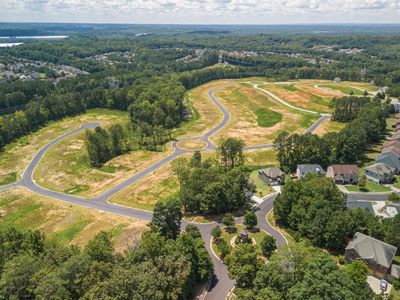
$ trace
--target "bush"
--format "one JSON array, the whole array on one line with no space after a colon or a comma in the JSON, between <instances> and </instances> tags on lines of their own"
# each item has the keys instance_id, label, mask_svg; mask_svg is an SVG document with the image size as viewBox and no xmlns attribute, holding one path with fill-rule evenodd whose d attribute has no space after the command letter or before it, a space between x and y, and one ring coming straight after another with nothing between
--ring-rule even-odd
<instances>
[{"instance_id":1,"label":"bush","mask_svg":"<svg viewBox=\"0 0 400 300\"><path fill-rule=\"evenodd\" d=\"M267 257L271 256L273 252L277 249L276 240L272 236L268 235L264 237L261 242L260 245L263 255Z\"/></svg>"},{"instance_id":2,"label":"bush","mask_svg":"<svg viewBox=\"0 0 400 300\"><path fill-rule=\"evenodd\" d=\"M345 263L345 259L343 255L340 255L338 258L338 260L339 264L344 265Z\"/></svg>"},{"instance_id":3,"label":"bush","mask_svg":"<svg viewBox=\"0 0 400 300\"><path fill-rule=\"evenodd\" d=\"M394 280L393 283L392 283L395 290L400 290L400 280Z\"/></svg>"},{"instance_id":4,"label":"bush","mask_svg":"<svg viewBox=\"0 0 400 300\"><path fill-rule=\"evenodd\" d=\"M244 220L243 224L249 229L253 229L257 224L257 217L255 213L253 212L247 212L245 216L244 215Z\"/></svg>"},{"instance_id":5,"label":"bush","mask_svg":"<svg viewBox=\"0 0 400 300\"><path fill-rule=\"evenodd\" d=\"M220 253L220 258L223 260L230 252L230 248L228 244L224 239L220 239L216 244L218 249Z\"/></svg>"},{"instance_id":6,"label":"bush","mask_svg":"<svg viewBox=\"0 0 400 300\"><path fill-rule=\"evenodd\" d=\"M216 241L220 239L222 234L221 230L219 226L214 227L211 231L211 234L214 239L215 241L216 239Z\"/></svg>"},{"instance_id":7,"label":"bush","mask_svg":"<svg viewBox=\"0 0 400 300\"><path fill-rule=\"evenodd\" d=\"M227 213L227 215L226 213L222 219L222 222L225 226L230 227L235 225L234 217L231 213Z\"/></svg>"}]
</instances>

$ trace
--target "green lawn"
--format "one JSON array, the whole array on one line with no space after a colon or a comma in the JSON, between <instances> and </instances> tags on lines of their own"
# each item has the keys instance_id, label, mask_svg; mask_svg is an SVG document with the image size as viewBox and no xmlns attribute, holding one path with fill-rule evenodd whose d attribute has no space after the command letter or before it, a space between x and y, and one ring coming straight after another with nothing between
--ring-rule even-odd
<instances>
[{"instance_id":1,"label":"green lawn","mask_svg":"<svg viewBox=\"0 0 400 300\"><path fill-rule=\"evenodd\" d=\"M347 185L345 186L348 191L353 192L390 192L391 190L391 189L379 184L373 182L369 180L367 180L367 182L366 187L367 191L360 191L360 189L358 185Z\"/></svg>"},{"instance_id":2,"label":"green lawn","mask_svg":"<svg viewBox=\"0 0 400 300\"><path fill-rule=\"evenodd\" d=\"M245 228L244 225L238 225L234 227L238 230L236 232L230 233L225 230L227 228L222 228L222 238L226 241L230 248L230 241L233 237L238 235L240 231L241 230ZM259 255L263 255L260 248L260 244L263 238L267 235L265 232L260 230L261 231L255 232L250 232L249 236L251 237L249 238L254 238L256 242L256 248ZM214 242L212 245L214 252L218 255L216 256L220 256L220 253L216 244Z\"/></svg>"},{"instance_id":3,"label":"green lawn","mask_svg":"<svg viewBox=\"0 0 400 300\"><path fill-rule=\"evenodd\" d=\"M284 84L278 86L285 90L290 91L292 92L297 90L296 86L293 84L288 85Z\"/></svg>"},{"instance_id":4,"label":"green lawn","mask_svg":"<svg viewBox=\"0 0 400 300\"><path fill-rule=\"evenodd\" d=\"M353 92L354 95L358 95L359 96L363 95L363 91L359 90L360 89L355 89L346 85L334 83L330 83L328 84L324 84L318 85L319 87L324 88L330 89L332 90L339 91L345 94L350 94L350 92Z\"/></svg>"},{"instance_id":5,"label":"green lawn","mask_svg":"<svg viewBox=\"0 0 400 300\"><path fill-rule=\"evenodd\" d=\"M265 108L258 108L255 112L255 113L257 117L257 122L260 127L271 127L280 122L283 120L283 116L279 113Z\"/></svg>"},{"instance_id":6,"label":"green lawn","mask_svg":"<svg viewBox=\"0 0 400 300\"><path fill-rule=\"evenodd\" d=\"M274 192L274 190L267 184L260 179L258 175L258 170L254 170L250 175L250 180L251 178L254 182L256 186L257 191L256 191L255 195L259 197L263 197Z\"/></svg>"}]
</instances>

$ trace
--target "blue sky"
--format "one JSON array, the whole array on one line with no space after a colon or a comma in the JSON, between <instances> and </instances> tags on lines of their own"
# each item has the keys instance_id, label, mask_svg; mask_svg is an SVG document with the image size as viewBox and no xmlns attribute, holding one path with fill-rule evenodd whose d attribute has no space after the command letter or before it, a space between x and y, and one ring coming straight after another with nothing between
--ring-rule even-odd
<instances>
[{"instance_id":1,"label":"blue sky","mask_svg":"<svg viewBox=\"0 0 400 300\"><path fill-rule=\"evenodd\" d=\"M43 22L92 22L127 23L138 23L211 24L278 24L301 23L399 23L400 17L400 0L263 0L136 0L0 0L0 21Z\"/></svg>"}]
</instances>

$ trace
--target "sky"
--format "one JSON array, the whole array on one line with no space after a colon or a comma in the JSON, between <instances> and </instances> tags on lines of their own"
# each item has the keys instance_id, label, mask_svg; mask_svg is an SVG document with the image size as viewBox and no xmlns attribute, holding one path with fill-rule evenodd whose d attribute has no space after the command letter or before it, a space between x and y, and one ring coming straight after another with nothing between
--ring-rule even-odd
<instances>
[{"instance_id":1,"label":"sky","mask_svg":"<svg viewBox=\"0 0 400 300\"><path fill-rule=\"evenodd\" d=\"M73 22L124 23L175 24L282 24L305 23L400 23L400 0L0 0L0 21L5 22Z\"/></svg>"}]
</instances>

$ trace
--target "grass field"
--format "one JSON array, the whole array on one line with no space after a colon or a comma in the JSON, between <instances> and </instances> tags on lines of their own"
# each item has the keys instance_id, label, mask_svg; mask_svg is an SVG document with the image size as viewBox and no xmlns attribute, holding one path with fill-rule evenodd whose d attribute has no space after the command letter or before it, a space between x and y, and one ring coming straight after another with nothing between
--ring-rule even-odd
<instances>
[{"instance_id":1,"label":"grass field","mask_svg":"<svg viewBox=\"0 0 400 300\"><path fill-rule=\"evenodd\" d=\"M124 112L114 110L102 109L92 109L81 115L67 118L60 121L50 122L43 128L31 134L27 135L8 145L4 148L0 154L0 185L11 183L19 179L23 171L37 152L42 147L52 140L65 133L74 129L78 128L83 124L91 122L98 122L101 124L108 124L128 117L128 114Z\"/></svg>"},{"instance_id":2,"label":"grass field","mask_svg":"<svg viewBox=\"0 0 400 300\"><path fill-rule=\"evenodd\" d=\"M268 149L256 150L244 151L245 157L245 165L261 167L267 166L265 165L277 164L276 151L272 148Z\"/></svg>"},{"instance_id":3,"label":"grass field","mask_svg":"<svg viewBox=\"0 0 400 300\"><path fill-rule=\"evenodd\" d=\"M220 80L216 81L210 82L190 90L186 93L185 99L185 103L192 111L192 115L191 119L185 122L173 132L174 137L195 137L203 134L217 125L221 121L223 116L219 109L217 108L208 95L208 91L213 88L217 88L225 84L233 82L229 80Z\"/></svg>"},{"instance_id":4,"label":"grass field","mask_svg":"<svg viewBox=\"0 0 400 300\"><path fill-rule=\"evenodd\" d=\"M84 245L96 234L101 231L107 231L112 234L116 249L120 251L126 250L140 239L141 235L147 228L145 222L114 215L75 205L71 205L34 194L23 188L13 188L15 189L0 193L0 222L3 227L14 226L21 229L39 229L43 232L50 238L62 244L71 244Z\"/></svg>"},{"instance_id":5,"label":"grass field","mask_svg":"<svg viewBox=\"0 0 400 300\"><path fill-rule=\"evenodd\" d=\"M364 91L360 90L362 89L357 89L350 86L346 84L340 83L328 83L324 84L320 84L316 87L320 88L327 89L340 92L345 95L348 95L352 93L357 96L362 96Z\"/></svg>"},{"instance_id":6,"label":"grass field","mask_svg":"<svg viewBox=\"0 0 400 300\"><path fill-rule=\"evenodd\" d=\"M246 228L242 225L238 225L234 227L238 230L235 232L231 233L226 230L226 228L222 228L222 238L226 241L230 248L232 248L230 244L231 239L236 236L237 236L240 231L241 230ZM254 239L256 242L256 248L258 253L261 257L262 253L260 248L260 244L263 238L267 235L265 232L260 230L261 231L255 232L249 232L249 237ZM212 244L213 250L217 255L219 258L220 254L218 248L215 243Z\"/></svg>"},{"instance_id":7,"label":"grass field","mask_svg":"<svg viewBox=\"0 0 400 300\"><path fill-rule=\"evenodd\" d=\"M332 121L329 119L327 120L325 120L314 132L314 134L321 136L325 135L326 133L333 132L338 132L346 126L346 123L342 123L334 121Z\"/></svg>"},{"instance_id":8,"label":"grass field","mask_svg":"<svg viewBox=\"0 0 400 300\"><path fill-rule=\"evenodd\" d=\"M289 108L268 97L266 94L245 85L236 83L225 87L217 91L216 95L220 101L231 114L231 119L228 124L211 138L215 142L222 138L231 137L242 138L248 146L253 145L257 145L270 143L274 140L278 133L285 130L292 133L295 132L301 133L313 123L319 117L315 115L301 112Z\"/></svg>"},{"instance_id":9,"label":"grass field","mask_svg":"<svg viewBox=\"0 0 400 300\"><path fill-rule=\"evenodd\" d=\"M155 204L159 201L166 201L168 198L177 194L179 190L179 186L178 179L173 174L171 168L171 164L167 164L123 190L109 199L109 201L115 203L130 207L152 211Z\"/></svg>"},{"instance_id":10,"label":"grass field","mask_svg":"<svg viewBox=\"0 0 400 300\"><path fill-rule=\"evenodd\" d=\"M37 167L34 174L34 178L36 182L46 188L72 194L88 197L96 195L106 190L162 158L172 151L171 147L162 152L153 152L145 150L136 150L114 158L106 163L102 168L93 168L89 163L84 142L85 133L80 132L63 140L52 147L45 155Z\"/></svg>"},{"instance_id":11,"label":"grass field","mask_svg":"<svg viewBox=\"0 0 400 300\"><path fill-rule=\"evenodd\" d=\"M207 143L203 142L204 141L192 140L185 140L177 143L177 147L178 146L183 149L190 150L199 150L204 148L207 147Z\"/></svg>"}]
</instances>

